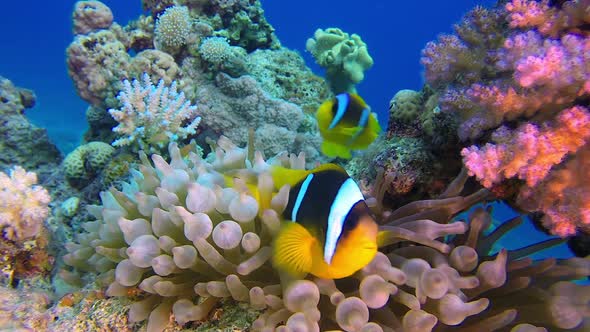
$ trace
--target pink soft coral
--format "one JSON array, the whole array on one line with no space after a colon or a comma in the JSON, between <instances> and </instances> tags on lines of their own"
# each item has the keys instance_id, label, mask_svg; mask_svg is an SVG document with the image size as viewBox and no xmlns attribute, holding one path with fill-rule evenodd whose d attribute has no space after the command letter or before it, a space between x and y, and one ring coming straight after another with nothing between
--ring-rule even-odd
<instances>
[{"instance_id":1,"label":"pink soft coral","mask_svg":"<svg viewBox=\"0 0 590 332\"><path fill-rule=\"evenodd\" d=\"M553 124L545 124L540 127L532 123L527 123L513 131L503 128L498 129L494 134L494 140L500 144L487 144L482 148L474 146L463 149L464 162L469 171L470 175L475 175L485 187L490 187L507 178L517 177L525 181L527 186L532 187L545 178L553 166L559 164L568 153L574 153L587 142L590 137L590 114L586 108L578 106L561 111Z\"/></svg>"},{"instance_id":2,"label":"pink soft coral","mask_svg":"<svg viewBox=\"0 0 590 332\"><path fill-rule=\"evenodd\" d=\"M36 174L32 172L28 172L20 166L16 166L10 172L10 176L0 171L0 227L3 231L5 238L15 241L21 241L33 238L39 234L43 224L49 213L48 205L50 201L50 196L46 189L36 184L37 180Z\"/></svg>"},{"instance_id":3,"label":"pink soft coral","mask_svg":"<svg viewBox=\"0 0 590 332\"><path fill-rule=\"evenodd\" d=\"M525 187L521 192L518 198L519 204L527 209L543 211L545 215L542 220L543 224L555 234L563 237L575 234L578 228L590 234L590 191L590 148L586 146L577 153L575 157L566 163L564 168L553 172L541 183L534 187Z\"/></svg>"},{"instance_id":4,"label":"pink soft coral","mask_svg":"<svg viewBox=\"0 0 590 332\"><path fill-rule=\"evenodd\" d=\"M549 5L549 0L536 1L532 0L513 0L504 6L509 13L509 19L510 27L515 28L535 28L543 34L547 36L555 37L563 30L582 25L590 22L590 0L584 0L568 1L563 4L560 9Z\"/></svg>"},{"instance_id":5,"label":"pink soft coral","mask_svg":"<svg viewBox=\"0 0 590 332\"><path fill-rule=\"evenodd\" d=\"M493 187L508 179L515 178L523 180L522 187L517 187L519 205L531 211L541 211L545 213L543 221L546 227L559 236L570 236L580 229L590 233L588 206L580 197L587 197L590 186L589 173L579 174L579 182L562 180L566 171L583 151L590 149L590 116L588 106L590 94L590 0L551 1L509 0L504 11L498 8L494 17L503 24L491 24L501 30L495 35L504 36L500 42L473 44L460 53L447 52L445 57L434 58L426 51L436 49L446 50L444 41L426 47L423 61L429 83L439 90L441 111L459 114L460 123L458 133L461 140L478 142L462 151L464 165L486 187ZM463 64L466 59L479 59L488 63L477 73L466 71ZM458 33L451 45L468 45L471 39ZM466 81L465 74L479 79ZM465 23L471 22L470 17L465 17ZM548 190L560 186L560 191Z\"/></svg>"}]
</instances>

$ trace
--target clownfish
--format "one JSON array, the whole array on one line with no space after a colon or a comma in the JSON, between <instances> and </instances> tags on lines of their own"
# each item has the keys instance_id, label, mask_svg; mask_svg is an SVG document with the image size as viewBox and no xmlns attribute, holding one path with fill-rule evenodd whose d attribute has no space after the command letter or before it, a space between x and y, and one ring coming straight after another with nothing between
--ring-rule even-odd
<instances>
[{"instance_id":1,"label":"clownfish","mask_svg":"<svg viewBox=\"0 0 590 332\"><path fill-rule=\"evenodd\" d=\"M347 159L351 159L351 150L359 150L366 149L377 137L381 130L376 114L370 111L370 108L358 94L344 93L338 95L334 98L326 101L319 107L316 113L316 117L321 135L323 139L321 150L323 154L329 157L338 157Z\"/></svg>"},{"instance_id":2,"label":"clownfish","mask_svg":"<svg viewBox=\"0 0 590 332\"><path fill-rule=\"evenodd\" d=\"M273 243L272 263L274 267L295 276L303 276L309 273L320 278L337 279L347 277L366 266L374 257L377 251L378 225L372 216L359 187L343 168L334 164L326 164L310 171L287 169L275 166L271 171L273 177L276 181L275 186L279 187L285 184L290 184L289 201L283 213L283 223Z\"/></svg>"}]
</instances>

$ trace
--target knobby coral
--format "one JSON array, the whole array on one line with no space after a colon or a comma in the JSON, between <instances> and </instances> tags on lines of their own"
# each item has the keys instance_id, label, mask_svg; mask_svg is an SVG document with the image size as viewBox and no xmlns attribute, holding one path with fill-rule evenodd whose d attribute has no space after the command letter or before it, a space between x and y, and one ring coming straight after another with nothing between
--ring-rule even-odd
<instances>
[{"instance_id":1,"label":"knobby coral","mask_svg":"<svg viewBox=\"0 0 590 332\"><path fill-rule=\"evenodd\" d=\"M192 22L189 13L188 8L184 6L174 6L166 9L156 22L155 29L155 38L154 42L157 48L173 52L185 45L191 32Z\"/></svg>"},{"instance_id":2,"label":"knobby coral","mask_svg":"<svg viewBox=\"0 0 590 332\"><path fill-rule=\"evenodd\" d=\"M155 152L173 142L195 133L201 118L196 116L196 106L192 105L185 97L183 92L178 93L176 80L169 87L165 86L164 81L160 80L157 86L154 86L149 76L145 72L141 82L136 79L131 82L123 80L123 90L116 96L122 105L122 109L110 109L109 112L119 124L112 131L124 136L111 143L115 146L132 145L132 149L140 149L151 152ZM185 125L185 120L190 122Z\"/></svg>"},{"instance_id":3,"label":"knobby coral","mask_svg":"<svg viewBox=\"0 0 590 332\"><path fill-rule=\"evenodd\" d=\"M7 174L0 171L0 227L3 231L3 236L10 240L21 242L36 237L42 229L43 224L49 213L49 209L48 205L51 199L48 192L42 186L36 185L37 181L37 177L35 173L27 171L21 167L16 166Z\"/></svg>"},{"instance_id":4,"label":"knobby coral","mask_svg":"<svg viewBox=\"0 0 590 332\"><path fill-rule=\"evenodd\" d=\"M74 34L85 34L94 30L109 28L113 21L113 15L109 7L99 1L77 1L74 10L72 17Z\"/></svg>"},{"instance_id":5,"label":"knobby coral","mask_svg":"<svg viewBox=\"0 0 590 332\"><path fill-rule=\"evenodd\" d=\"M249 303L252 307L265 310L252 326L255 331L315 331L339 328L349 331L388 331L401 328L405 331L430 331L434 328L462 331L496 330L520 325L525 322L568 329L578 327L588 315L587 308L590 298L587 288L566 281L590 274L590 261L578 258L557 262L554 258L537 263L522 257L555 243L554 241L512 251L503 250L495 256L489 252L494 242L522 220L515 218L488 235L483 234L492 222L489 211L480 209L471 214L468 222L448 222L460 211L490 196L489 192L483 189L469 196L459 196L467 177L465 170L437 200L413 202L395 211L388 211L380 204L372 204L381 224L383 248L369 265L351 277L335 281L315 278L293 279L274 270L270 264L271 242L281 223L280 215L288 199L288 186L276 189L267 170L271 164L302 169L305 165L304 157L283 154L265 161L260 153L238 148L223 137L205 160L193 152L182 152L174 142L169 147L170 163L157 154L152 156L152 165L145 154L141 154L142 164L122 191L112 189L101 194L103 206L91 206L90 211L97 220L84 223L85 233L79 235L77 242L68 244L64 261L77 270L100 273L99 279L109 284L107 294L111 296L139 295L129 312L130 321L148 320L147 331L161 331L168 325L171 312L178 324L205 319L221 298L228 298ZM78 272L62 270L61 276L73 282L79 277ZM379 203L382 191L377 184L373 201Z\"/></svg>"}]
</instances>

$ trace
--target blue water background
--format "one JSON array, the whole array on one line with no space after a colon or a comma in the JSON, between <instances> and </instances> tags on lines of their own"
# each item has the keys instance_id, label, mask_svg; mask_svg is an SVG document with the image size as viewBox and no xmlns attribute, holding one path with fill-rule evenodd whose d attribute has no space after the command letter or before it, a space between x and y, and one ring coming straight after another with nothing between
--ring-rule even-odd
<instances>
[{"instance_id":1,"label":"blue water background","mask_svg":"<svg viewBox=\"0 0 590 332\"><path fill-rule=\"evenodd\" d=\"M443 1L398 1L384 0L360 2L327 0L301 0L297 1L261 0L268 20L275 27L277 35L284 46L300 51L309 66L318 74L323 74L305 48L306 41L317 28L338 27L347 32L359 34L366 43L375 63L367 73L365 79L358 87L358 91L378 114L383 126L386 124L389 100L400 89L420 89L423 83L422 68L419 62L421 50L428 41L435 39L438 33L452 33L452 25L460 20L463 15L476 5L492 6L495 1L471 1L465 0ZM77 96L73 84L68 75L65 60L65 49L72 40L71 25L71 14L75 0L61 1L35 1L23 6L23 2L7 1L3 5L4 16L0 23L2 39L0 50L0 75L10 79L18 86L33 89L38 97L36 106L25 113L35 124L48 129L50 136L63 152L67 153L79 145L81 136L86 127L85 112L87 104ZM509 248L520 247L548 238L526 222L518 229L502 239L501 244ZM113 11L116 22L122 25L141 14L141 1L103 0ZM495 219L499 222L510 218L516 214L504 205L498 205L495 210ZM541 256L567 257L572 255L564 244L545 253Z\"/></svg>"}]
</instances>

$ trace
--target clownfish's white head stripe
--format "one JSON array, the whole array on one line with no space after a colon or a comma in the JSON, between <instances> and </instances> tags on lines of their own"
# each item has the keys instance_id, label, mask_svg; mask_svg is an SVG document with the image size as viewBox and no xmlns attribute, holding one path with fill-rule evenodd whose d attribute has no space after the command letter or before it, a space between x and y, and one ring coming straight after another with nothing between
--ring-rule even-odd
<instances>
[{"instance_id":1,"label":"clownfish's white head stripe","mask_svg":"<svg viewBox=\"0 0 590 332\"><path fill-rule=\"evenodd\" d=\"M336 97L338 104L338 108L328 128L329 129L333 129L340 121L343 117L348 107L350 98L349 94L345 93L344 93L336 96Z\"/></svg>"},{"instance_id":2,"label":"clownfish's white head stripe","mask_svg":"<svg viewBox=\"0 0 590 332\"><path fill-rule=\"evenodd\" d=\"M297 214L301 205L302 201L305 196L308 189L309 185L312 180L314 176L313 174L309 174L302 183L301 187L299 191L296 199L295 204L292 210L291 217L291 221L297 221Z\"/></svg>"},{"instance_id":3,"label":"clownfish's white head stripe","mask_svg":"<svg viewBox=\"0 0 590 332\"><path fill-rule=\"evenodd\" d=\"M325 245L324 246L324 259L327 264L330 264L335 251L338 240L342 232L343 225L348 214L352 209L354 205L360 201L364 200L362 193L356 183L349 177L341 186L331 206L328 221Z\"/></svg>"}]
</instances>

